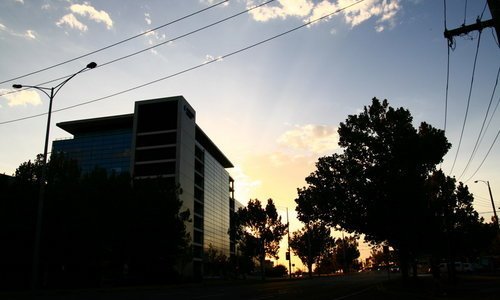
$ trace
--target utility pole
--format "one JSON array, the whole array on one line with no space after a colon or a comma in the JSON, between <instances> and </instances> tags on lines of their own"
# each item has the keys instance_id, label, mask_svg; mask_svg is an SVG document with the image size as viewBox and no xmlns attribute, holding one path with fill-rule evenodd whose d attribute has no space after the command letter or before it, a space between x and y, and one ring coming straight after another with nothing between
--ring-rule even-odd
<instances>
[{"instance_id":1,"label":"utility pole","mask_svg":"<svg viewBox=\"0 0 500 300\"><path fill-rule=\"evenodd\" d=\"M479 20L479 17L476 21L476 23L468 25L463 24L461 27L455 29L449 30L445 27L444 37L450 41L452 41L453 37L466 34L472 31L476 30L481 31L485 28L494 27L496 32L497 40L500 38L500 0L487 0L488 5L492 18L492 19L484 21Z\"/></svg>"},{"instance_id":2,"label":"utility pole","mask_svg":"<svg viewBox=\"0 0 500 300\"><path fill-rule=\"evenodd\" d=\"M482 182L486 184L487 184L488 189L492 206L494 215L494 220L498 229L500 230L500 226L498 216L496 211L495 204L493 198L493 197L490 186L489 181L481 180L475 180L474 183Z\"/></svg>"},{"instance_id":3,"label":"utility pole","mask_svg":"<svg viewBox=\"0 0 500 300\"><path fill-rule=\"evenodd\" d=\"M290 243L290 230L288 214L288 207L286 207L287 224L288 238L288 248L287 257L289 264L289 277L291 280L292 276L292 265L291 260Z\"/></svg>"}]
</instances>

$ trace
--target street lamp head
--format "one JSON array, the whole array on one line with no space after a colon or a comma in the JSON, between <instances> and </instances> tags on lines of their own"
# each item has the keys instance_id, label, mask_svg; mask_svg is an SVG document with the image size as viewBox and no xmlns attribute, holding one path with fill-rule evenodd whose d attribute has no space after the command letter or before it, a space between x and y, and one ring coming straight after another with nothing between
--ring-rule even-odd
<instances>
[{"instance_id":1,"label":"street lamp head","mask_svg":"<svg viewBox=\"0 0 500 300\"><path fill-rule=\"evenodd\" d=\"M87 67L87 68L92 69L96 67L98 65L94 62L92 62L88 64Z\"/></svg>"},{"instance_id":2,"label":"street lamp head","mask_svg":"<svg viewBox=\"0 0 500 300\"><path fill-rule=\"evenodd\" d=\"M13 84L12 87L16 89L19 89L23 87L21 84Z\"/></svg>"}]
</instances>

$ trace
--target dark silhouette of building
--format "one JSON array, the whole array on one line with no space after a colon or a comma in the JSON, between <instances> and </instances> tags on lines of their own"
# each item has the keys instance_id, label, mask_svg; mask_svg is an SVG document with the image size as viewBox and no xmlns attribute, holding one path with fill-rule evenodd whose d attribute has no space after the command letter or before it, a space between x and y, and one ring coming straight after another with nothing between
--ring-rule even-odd
<instances>
[{"instance_id":1,"label":"dark silhouette of building","mask_svg":"<svg viewBox=\"0 0 500 300\"><path fill-rule=\"evenodd\" d=\"M186 223L187 229L192 238L193 262L191 267L194 275L202 274L203 254L210 245L228 257L234 253L235 247L228 234L230 223L230 213L238 205L234 198L234 181L226 170L234 166L196 123L196 112L182 96L177 96L136 102L134 114L130 114L57 123L57 126L72 134L73 138L53 141L53 152L62 152L69 157L77 160L83 172L89 172L96 167L104 168L110 172L128 172L135 178L147 178L159 176L171 179L173 183L180 185L183 193L179 196L183 202L183 210L187 209L191 212L192 222Z\"/></svg>"}]
</instances>

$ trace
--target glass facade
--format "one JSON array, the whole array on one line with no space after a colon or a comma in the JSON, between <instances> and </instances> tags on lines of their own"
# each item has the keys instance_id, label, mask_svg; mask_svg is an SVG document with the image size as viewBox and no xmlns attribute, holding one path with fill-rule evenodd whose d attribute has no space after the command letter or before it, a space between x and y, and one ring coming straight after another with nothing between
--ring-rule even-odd
<instances>
[{"instance_id":1,"label":"glass facade","mask_svg":"<svg viewBox=\"0 0 500 300\"><path fill-rule=\"evenodd\" d=\"M211 246L229 257L230 245L230 241L228 232L230 223L230 214L229 216L230 205L229 174L220 163L207 152L205 152L204 195L204 249L206 250Z\"/></svg>"},{"instance_id":2,"label":"glass facade","mask_svg":"<svg viewBox=\"0 0 500 300\"><path fill-rule=\"evenodd\" d=\"M58 140L54 141L52 147L52 152L60 152L69 157L78 161L80 168L83 173L91 172L97 166L105 169L109 172L130 172L132 135L132 129L119 129L121 130L102 131L75 135L73 139Z\"/></svg>"}]
</instances>

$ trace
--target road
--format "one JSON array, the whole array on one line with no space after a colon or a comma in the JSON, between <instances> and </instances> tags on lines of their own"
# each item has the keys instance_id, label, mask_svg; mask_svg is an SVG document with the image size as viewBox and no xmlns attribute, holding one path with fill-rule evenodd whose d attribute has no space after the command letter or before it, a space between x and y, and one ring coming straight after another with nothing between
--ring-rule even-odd
<instances>
[{"instance_id":1,"label":"road","mask_svg":"<svg viewBox=\"0 0 500 300\"><path fill-rule=\"evenodd\" d=\"M387 280L387 274L365 273L345 276L322 277L287 280L269 280L265 282L261 282L254 280L222 281L209 281L197 284L186 284L164 287L153 287L102 289L73 291L50 291L37 293L34 298L42 300L49 299L54 300L65 299L76 300L91 299L122 300L149 299L153 300L168 299L216 300L231 299L259 300L270 299L285 299L289 300L300 299L323 299L336 300L357 298L375 288L377 284ZM23 294L12 294L1 297L6 300L11 300L33 299L33 295Z\"/></svg>"}]
</instances>

